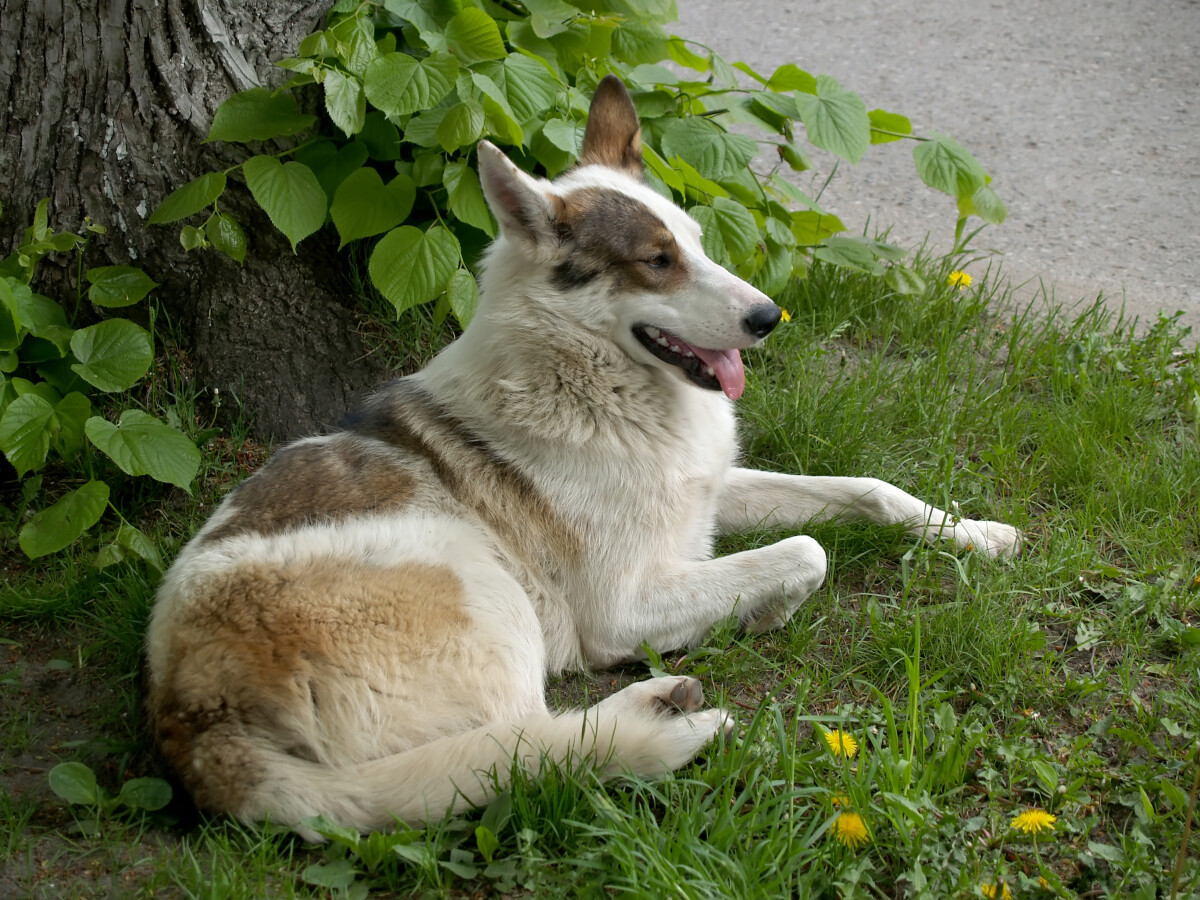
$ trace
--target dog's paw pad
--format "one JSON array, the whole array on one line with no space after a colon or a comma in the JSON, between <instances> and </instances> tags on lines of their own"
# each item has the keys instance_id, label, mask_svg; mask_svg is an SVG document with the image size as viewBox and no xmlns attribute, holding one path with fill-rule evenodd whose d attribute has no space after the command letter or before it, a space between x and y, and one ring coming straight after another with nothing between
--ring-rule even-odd
<instances>
[{"instance_id":1,"label":"dog's paw pad","mask_svg":"<svg viewBox=\"0 0 1200 900\"><path fill-rule=\"evenodd\" d=\"M667 711L688 713L698 711L703 706L703 689L701 684L697 679L688 677L680 677L677 684L670 691L666 699Z\"/></svg>"}]
</instances>

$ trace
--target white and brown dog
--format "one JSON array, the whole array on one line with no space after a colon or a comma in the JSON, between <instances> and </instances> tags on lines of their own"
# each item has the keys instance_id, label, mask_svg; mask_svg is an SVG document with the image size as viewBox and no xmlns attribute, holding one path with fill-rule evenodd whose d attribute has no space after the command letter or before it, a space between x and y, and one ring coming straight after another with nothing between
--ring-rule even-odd
<instances>
[{"instance_id":1,"label":"white and brown dog","mask_svg":"<svg viewBox=\"0 0 1200 900\"><path fill-rule=\"evenodd\" d=\"M501 233L487 255L478 312L463 336L421 372L383 387L340 432L292 443L231 495L177 558L160 589L148 633L149 709L160 748L201 808L292 825L316 813L365 831L399 820L418 822L485 801L516 761L533 772L546 761L590 757L602 772L662 773L685 764L731 721L722 709L704 709L696 680L669 676L633 684L585 711L551 715L544 702L545 674L579 666L602 667L638 656L643 641L662 651L690 645L731 614L752 630L779 626L823 582L827 563L822 547L805 535L721 558L711 556L716 534L757 526L789 527L837 517L906 524L915 535L999 555L1016 551L1020 535L1006 524L957 519L875 479L794 476L739 469L732 400L745 388L740 350L763 340L781 316L770 299L705 257L696 223L642 181L639 121L625 87L609 75L595 93L579 165L552 183L526 175L489 143L479 145L481 180Z\"/></svg>"}]
</instances>

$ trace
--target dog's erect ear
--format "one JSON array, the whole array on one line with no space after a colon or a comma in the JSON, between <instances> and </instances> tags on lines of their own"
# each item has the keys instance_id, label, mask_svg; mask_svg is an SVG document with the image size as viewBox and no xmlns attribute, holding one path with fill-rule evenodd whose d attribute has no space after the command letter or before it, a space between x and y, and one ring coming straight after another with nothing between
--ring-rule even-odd
<instances>
[{"instance_id":1,"label":"dog's erect ear","mask_svg":"<svg viewBox=\"0 0 1200 900\"><path fill-rule=\"evenodd\" d=\"M628 91L619 78L610 74L600 81L592 100L579 164L599 164L625 171L639 178L643 173L639 118Z\"/></svg>"},{"instance_id":2,"label":"dog's erect ear","mask_svg":"<svg viewBox=\"0 0 1200 900\"><path fill-rule=\"evenodd\" d=\"M553 257L561 246L557 225L565 207L561 198L545 192L535 179L517 167L494 145L485 140L478 144L479 171L483 190L488 203L500 224L501 232L528 255L540 261L546 261Z\"/></svg>"}]
</instances>

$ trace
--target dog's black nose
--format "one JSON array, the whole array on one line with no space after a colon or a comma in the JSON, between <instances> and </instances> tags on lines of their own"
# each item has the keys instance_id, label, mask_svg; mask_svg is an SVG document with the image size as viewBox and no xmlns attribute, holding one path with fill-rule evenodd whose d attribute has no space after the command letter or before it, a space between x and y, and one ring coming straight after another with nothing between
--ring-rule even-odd
<instances>
[{"instance_id":1,"label":"dog's black nose","mask_svg":"<svg viewBox=\"0 0 1200 900\"><path fill-rule=\"evenodd\" d=\"M764 303L752 308L742 321L742 326L745 331L756 338L763 338L773 330L780 320L782 313L780 308L773 303Z\"/></svg>"}]
</instances>

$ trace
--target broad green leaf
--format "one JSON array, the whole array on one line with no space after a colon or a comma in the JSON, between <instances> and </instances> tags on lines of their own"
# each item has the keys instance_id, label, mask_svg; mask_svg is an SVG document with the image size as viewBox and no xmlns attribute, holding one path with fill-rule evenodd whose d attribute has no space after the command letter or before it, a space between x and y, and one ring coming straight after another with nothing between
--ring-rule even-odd
<instances>
[{"instance_id":1,"label":"broad green leaf","mask_svg":"<svg viewBox=\"0 0 1200 900\"><path fill-rule=\"evenodd\" d=\"M818 87L817 78L792 63L788 63L778 67L766 82L766 86L769 90L780 92L798 91L808 94L816 94Z\"/></svg>"},{"instance_id":2,"label":"broad green leaf","mask_svg":"<svg viewBox=\"0 0 1200 900\"><path fill-rule=\"evenodd\" d=\"M446 152L452 152L463 146L473 144L481 135L485 117L483 107L477 100L467 99L451 106L446 112L436 130L436 137L439 144Z\"/></svg>"},{"instance_id":3,"label":"broad green leaf","mask_svg":"<svg viewBox=\"0 0 1200 900\"><path fill-rule=\"evenodd\" d=\"M460 66L455 58L445 53L435 53L420 61L398 52L383 55L369 66L364 75L364 88L367 99L375 106L390 116L403 116L431 108L443 99L453 87Z\"/></svg>"},{"instance_id":4,"label":"broad green leaf","mask_svg":"<svg viewBox=\"0 0 1200 900\"><path fill-rule=\"evenodd\" d=\"M664 127L660 143L661 154L668 160L677 155L695 167L702 176L709 179L719 179L747 166L757 151L757 143L747 136L729 133L719 125L699 117L672 120Z\"/></svg>"},{"instance_id":5,"label":"broad green leaf","mask_svg":"<svg viewBox=\"0 0 1200 900\"><path fill-rule=\"evenodd\" d=\"M506 93L493 79L481 73L471 72L472 85L481 92L485 116L485 124L490 134L494 135L503 143L514 145L522 145L524 138L522 127L508 101Z\"/></svg>"},{"instance_id":6,"label":"broad green leaf","mask_svg":"<svg viewBox=\"0 0 1200 900\"><path fill-rule=\"evenodd\" d=\"M306 867L301 873L301 877L304 882L334 891L343 892L349 889L354 883L358 873L350 859L342 858L328 863L314 863Z\"/></svg>"},{"instance_id":7,"label":"broad green leaf","mask_svg":"<svg viewBox=\"0 0 1200 900\"><path fill-rule=\"evenodd\" d=\"M648 169L662 181L667 187L681 195L686 192L686 184L683 177L675 168L670 165L648 144L642 144L642 151L643 159Z\"/></svg>"},{"instance_id":8,"label":"broad green leaf","mask_svg":"<svg viewBox=\"0 0 1200 900\"><path fill-rule=\"evenodd\" d=\"M459 322L464 328L469 324L477 308L479 292L477 283L472 273L463 268L459 268L452 275L447 286L447 293L451 308Z\"/></svg>"},{"instance_id":9,"label":"broad green leaf","mask_svg":"<svg viewBox=\"0 0 1200 900\"><path fill-rule=\"evenodd\" d=\"M525 0L524 5L530 14L530 21L535 34L542 38L548 38L566 30L574 19L580 16L580 9L558 0Z\"/></svg>"},{"instance_id":10,"label":"broad green leaf","mask_svg":"<svg viewBox=\"0 0 1200 900\"><path fill-rule=\"evenodd\" d=\"M364 93L362 85L358 78L346 75L335 69L327 70L323 84L324 88L326 109L332 121L349 138L362 130L366 114Z\"/></svg>"},{"instance_id":11,"label":"broad green leaf","mask_svg":"<svg viewBox=\"0 0 1200 900\"><path fill-rule=\"evenodd\" d=\"M206 140L244 142L297 134L311 127L317 121L315 116L298 112L293 97L285 93L275 93L265 87L256 87L236 94L224 101L217 110Z\"/></svg>"},{"instance_id":12,"label":"broad green leaf","mask_svg":"<svg viewBox=\"0 0 1200 900\"><path fill-rule=\"evenodd\" d=\"M172 192L161 202L148 219L148 224L165 224L180 220L204 209L216 201L224 192L226 185L226 175L222 172L213 172L198 177Z\"/></svg>"},{"instance_id":13,"label":"broad green leaf","mask_svg":"<svg viewBox=\"0 0 1200 900\"><path fill-rule=\"evenodd\" d=\"M70 347L78 362L70 368L91 385L105 392L126 391L145 374L153 360L153 347L150 335L138 325L123 319L111 319L77 331L71 338Z\"/></svg>"},{"instance_id":14,"label":"broad green leaf","mask_svg":"<svg viewBox=\"0 0 1200 900\"><path fill-rule=\"evenodd\" d=\"M811 143L853 163L861 159L870 144L870 122L866 107L858 94L842 88L833 77L822 75L817 77L816 94L797 94L800 115Z\"/></svg>"},{"instance_id":15,"label":"broad green leaf","mask_svg":"<svg viewBox=\"0 0 1200 900\"><path fill-rule=\"evenodd\" d=\"M581 153L585 127L584 123L555 117L546 121L540 133L554 146L575 158Z\"/></svg>"},{"instance_id":16,"label":"broad green leaf","mask_svg":"<svg viewBox=\"0 0 1200 900\"><path fill-rule=\"evenodd\" d=\"M712 216L710 224L701 223L703 229L710 230L714 227L718 230L731 262L737 264L747 259L753 252L758 240L758 230L753 216L747 208L734 199L723 197L715 197L711 205Z\"/></svg>"},{"instance_id":17,"label":"broad green leaf","mask_svg":"<svg viewBox=\"0 0 1200 900\"><path fill-rule=\"evenodd\" d=\"M450 51L464 66L488 60L503 58L507 53L495 20L483 10L468 6L452 18L446 26L444 33Z\"/></svg>"},{"instance_id":18,"label":"broad green leaf","mask_svg":"<svg viewBox=\"0 0 1200 900\"><path fill-rule=\"evenodd\" d=\"M238 222L229 215L222 213L215 213L205 225L205 234L209 242L218 250L233 259L240 264L244 259L247 247L246 235Z\"/></svg>"},{"instance_id":19,"label":"broad green leaf","mask_svg":"<svg viewBox=\"0 0 1200 900\"><path fill-rule=\"evenodd\" d=\"M391 231L380 240L371 254L368 266L373 284L394 306L398 315L412 306L428 302L440 294L459 265L460 251L457 239L441 225L435 225L425 232L411 226L402 226Z\"/></svg>"},{"instance_id":20,"label":"broad green leaf","mask_svg":"<svg viewBox=\"0 0 1200 900\"><path fill-rule=\"evenodd\" d=\"M19 536L20 546L29 558L37 558L57 551L72 543L99 520L108 504L109 488L105 483L93 480L62 497L52 506L36 514L22 529Z\"/></svg>"},{"instance_id":21,"label":"broad green leaf","mask_svg":"<svg viewBox=\"0 0 1200 900\"><path fill-rule=\"evenodd\" d=\"M1003 223L1007 214L1006 206L999 196L985 183L969 196L961 196L957 199L960 216L965 217L973 214L978 216L987 223L997 225Z\"/></svg>"},{"instance_id":22,"label":"broad green leaf","mask_svg":"<svg viewBox=\"0 0 1200 900\"><path fill-rule=\"evenodd\" d=\"M364 165L370 154L367 146L362 140L356 139L335 150L332 143L328 142L317 146L325 148L318 154L312 155L297 153L296 161L306 165L313 170L326 197L333 197L338 187L344 179Z\"/></svg>"},{"instance_id":23,"label":"broad green leaf","mask_svg":"<svg viewBox=\"0 0 1200 900\"><path fill-rule=\"evenodd\" d=\"M413 163L412 176L416 187L429 187L441 183L446 160L441 152L434 151L420 153L415 156Z\"/></svg>"},{"instance_id":24,"label":"broad green leaf","mask_svg":"<svg viewBox=\"0 0 1200 900\"><path fill-rule=\"evenodd\" d=\"M804 210L791 212L791 229L798 244L808 246L817 244L834 234L845 230L845 226L838 217L812 210Z\"/></svg>"},{"instance_id":25,"label":"broad green leaf","mask_svg":"<svg viewBox=\"0 0 1200 900\"><path fill-rule=\"evenodd\" d=\"M194 250L206 246L206 237L204 231L200 228L190 225L185 225L181 229L179 238L181 246L187 251Z\"/></svg>"},{"instance_id":26,"label":"broad green leaf","mask_svg":"<svg viewBox=\"0 0 1200 900\"><path fill-rule=\"evenodd\" d=\"M73 331L68 325L65 313L59 304L47 297L32 291L28 285L13 277L0 277L0 322L11 322L11 331L5 332L11 335L9 350L21 347L25 337L21 329L27 329L30 334L50 341L58 348L60 355L65 352ZM5 306L11 315L11 319L5 319L3 310ZM28 344L21 351L28 362Z\"/></svg>"},{"instance_id":27,"label":"broad green leaf","mask_svg":"<svg viewBox=\"0 0 1200 900\"><path fill-rule=\"evenodd\" d=\"M879 260L879 255L869 241L857 238L834 236L826 239L824 243L814 251L815 258L837 266L855 269L873 275L883 275L883 267Z\"/></svg>"},{"instance_id":28,"label":"broad green leaf","mask_svg":"<svg viewBox=\"0 0 1200 900\"><path fill-rule=\"evenodd\" d=\"M464 160L456 160L446 164L443 175L451 211L459 220L483 231L491 237L495 237L495 228L484 197L478 175Z\"/></svg>"},{"instance_id":29,"label":"broad green leaf","mask_svg":"<svg viewBox=\"0 0 1200 900\"><path fill-rule=\"evenodd\" d=\"M34 393L26 393L16 398L8 405L0 419L0 448L20 477L43 466L49 451L50 439L50 423L55 411L54 404Z\"/></svg>"},{"instance_id":30,"label":"broad green leaf","mask_svg":"<svg viewBox=\"0 0 1200 900\"><path fill-rule=\"evenodd\" d=\"M707 58L693 52L689 47L686 39L676 36L670 36L668 43L668 51L670 59L677 64L699 72L704 72L708 70L709 62Z\"/></svg>"},{"instance_id":31,"label":"broad green leaf","mask_svg":"<svg viewBox=\"0 0 1200 900\"><path fill-rule=\"evenodd\" d=\"M556 97L562 86L548 68L539 60L517 53L507 55L503 62L504 81L502 85L514 114L519 122L523 125L536 117L541 118L553 105Z\"/></svg>"},{"instance_id":32,"label":"broad green leaf","mask_svg":"<svg viewBox=\"0 0 1200 900\"><path fill-rule=\"evenodd\" d=\"M789 247L767 241L763 259L750 280L753 285L768 296L775 297L779 295L790 281L792 269L792 255Z\"/></svg>"},{"instance_id":33,"label":"broad green leaf","mask_svg":"<svg viewBox=\"0 0 1200 900\"><path fill-rule=\"evenodd\" d=\"M662 27L656 24L636 21L626 21L618 26L612 36L612 53L616 58L633 66L648 63L656 63L668 58L670 53L669 37Z\"/></svg>"},{"instance_id":34,"label":"broad green leaf","mask_svg":"<svg viewBox=\"0 0 1200 900\"><path fill-rule=\"evenodd\" d=\"M627 84L634 87L639 86L650 88L661 85L677 85L680 80L678 75L664 66L653 63L640 64L627 73L626 78Z\"/></svg>"},{"instance_id":35,"label":"broad green leaf","mask_svg":"<svg viewBox=\"0 0 1200 900\"><path fill-rule=\"evenodd\" d=\"M887 112L881 109L874 109L868 113L871 129L871 144L881 144L901 140L903 135L911 135L912 129L911 121L906 116Z\"/></svg>"},{"instance_id":36,"label":"broad green leaf","mask_svg":"<svg viewBox=\"0 0 1200 900\"><path fill-rule=\"evenodd\" d=\"M96 805L100 798L96 778L90 767L78 762L66 762L55 765L48 774L48 779L51 790L61 798L72 804Z\"/></svg>"},{"instance_id":37,"label":"broad green leaf","mask_svg":"<svg viewBox=\"0 0 1200 900\"><path fill-rule=\"evenodd\" d=\"M716 197L728 197L729 193L723 186L701 175L697 169L677 154L669 159L669 164L680 174L687 188L709 199Z\"/></svg>"},{"instance_id":38,"label":"broad green leaf","mask_svg":"<svg viewBox=\"0 0 1200 900\"><path fill-rule=\"evenodd\" d=\"M129 552L139 557L160 572L165 571L165 565L156 545L150 538L137 528L127 523L123 523L119 526L115 542Z\"/></svg>"},{"instance_id":39,"label":"broad green leaf","mask_svg":"<svg viewBox=\"0 0 1200 900\"><path fill-rule=\"evenodd\" d=\"M127 474L135 476L147 475L161 482L173 484L191 493L190 484L199 469L201 454L192 441L179 431L141 410L130 409L123 412L117 426L98 416L88 419L85 428L87 436L94 445L112 459Z\"/></svg>"},{"instance_id":40,"label":"broad green leaf","mask_svg":"<svg viewBox=\"0 0 1200 900\"><path fill-rule=\"evenodd\" d=\"M903 265L895 264L889 266L885 274L885 283L895 292L904 295L922 295L926 289L926 285L923 279L911 269Z\"/></svg>"},{"instance_id":41,"label":"broad green leaf","mask_svg":"<svg viewBox=\"0 0 1200 900\"><path fill-rule=\"evenodd\" d=\"M158 285L140 268L125 266L107 266L89 269L85 276L90 285L88 292L89 300L99 306L115 308L129 306L142 300Z\"/></svg>"},{"instance_id":42,"label":"broad green leaf","mask_svg":"<svg viewBox=\"0 0 1200 900\"><path fill-rule=\"evenodd\" d=\"M84 395L76 391L71 391L55 404L53 414L47 424L47 429L61 456L68 460L84 447L85 423L91 412L91 403Z\"/></svg>"},{"instance_id":43,"label":"broad green leaf","mask_svg":"<svg viewBox=\"0 0 1200 900\"><path fill-rule=\"evenodd\" d=\"M363 129L358 133L358 138L367 149L371 159L379 161L393 161L401 158L403 143L398 128L387 120L383 112L375 109L365 117ZM333 191L326 188L327 195L332 195Z\"/></svg>"},{"instance_id":44,"label":"broad green leaf","mask_svg":"<svg viewBox=\"0 0 1200 900\"><path fill-rule=\"evenodd\" d=\"M779 152L781 157L789 166L794 171L801 172L811 170L813 166L811 161L801 148L792 143L780 145Z\"/></svg>"},{"instance_id":45,"label":"broad green leaf","mask_svg":"<svg viewBox=\"0 0 1200 900\"><path fill-rule=\"evenodd\" d=\"M415 199L415 187L410 177L400 174L385 186L381 176L374 168L364 167L353 173L343 181L334 197L330 212L343 246L350 241L383 233L402 223L409 215Z\"/></svg>"},{"instance_id":46,"label":"broad green leaf","mask_svg":"<svg viewBox=\"0 0 1200 900\"><path fill-rule=\"evenodd\" d=\"M126 806L146 811L155 811L163 808L169 803L172 797L172 790L169 784L162 779L150 777L139 777L126 782L122 786L118 797Z\"/></svg>"},{"instance_id":47,"label":"broad green leaf","mask_svg":"<svg viewBox=\"0 0 1200 900\"><path fill-rule=\"evenodd\" d=\"M951 137L931 131L929 140L919 142L912 153L918 174L927 185L956 197L965 196L969 197L986 184L986 177L982 167L972 154Z\"/></svg>"},{"instance_id":48,"label":"broad green leaf","mask_svg":"<svg viewBox=\"0 0 1200 900\"><path fill-rule=\"evenodd\" d=\"M328 209L328 200L316 176L309 167L293 161L283 163L277 158L261 155L252 157L242 165L246 181L255 199L268 215L274 225L288 237L294 253L298 243L321 227Z\"/></svg>"},{"instance_id":49,"label":"broad green leaf","mask_svg":"<svg viewBox=\"0 0 1200 900\"><path fill-rule=\"evenodd\" d=\"M736 71L724 58L714 52L710 52L709 61L709 67L717 84L732 88L737 88L739 83L737 78Z\"/></svg>"},{"instance_id":50,"label":"broad green leaf","mask_svg":"<svg viewBox=\"0 0 1200 900\"><path fill-rule=\"evenodd\" d=\"M716 220L716 214L710 206L693 206L686 211L701 226L701 245L707 257L720 265L728 267L732 264L721 232Z\"/></svg>"}]
</instances>

